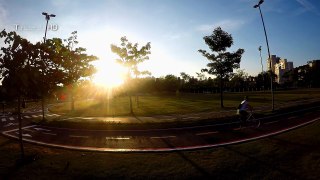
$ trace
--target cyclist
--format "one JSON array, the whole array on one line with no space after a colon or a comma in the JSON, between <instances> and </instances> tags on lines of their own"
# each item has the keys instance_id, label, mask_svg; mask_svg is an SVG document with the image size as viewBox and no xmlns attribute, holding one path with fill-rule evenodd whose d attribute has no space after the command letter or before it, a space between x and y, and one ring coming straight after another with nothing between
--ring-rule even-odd
<instances>
[{"instance_id":1,"label":"cyclist","mask_svg":"<svg viewBox=\"0 0 320 180\"><path fill-rule=\"evenodd\" d=\"M240 120L242 125L245 125L248 115L249 115L248 111L249 109L252 113L252 109L253 109L251 105L250 105L248 100L249 100L248 96L245 96L243 101L241 102L239 106L239 110Z\"/></svg>"}]
</instances>

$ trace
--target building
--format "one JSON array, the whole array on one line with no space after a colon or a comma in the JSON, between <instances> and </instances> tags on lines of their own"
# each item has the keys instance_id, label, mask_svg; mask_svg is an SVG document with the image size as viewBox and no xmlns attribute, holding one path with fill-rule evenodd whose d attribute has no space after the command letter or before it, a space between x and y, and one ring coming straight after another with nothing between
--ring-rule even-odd
<instances>
[{"instance_id":1,"label":"building","mask_svg":"<svg viewBox=\"0 0 320 180\"><path fill-rule=\"evenodd\" d=\"M293 62L288 62L287 59L280 59L282 58L275 56L277 55L272 55L270 59L268 59L267 64L268 62L267 66L269 70L271 69L270 66L270 62L271 60L271 64L272 70L277 77L275 79L278 84L282 84L287 80L283 76L285 73L291 70L293 70Z\"/></svg>"},{"instance_id":2,"label":"building","mask_svg":"<svg viewBox=\"0 0 320 180\"><path fill-rule=\"evenodd\" d=\"M308 61L309 67L312 68L316 69L320 69L320 60L310 60L312 61Z\"/></svg>"},{"instance_id":3,"label":"building","mask_svg":"<svg viewBox=\"0 0 320 180\"><path fill-rule=\"evenodd\" d=\"M270 68L270 64L272 68L273 73L275 70L275 63L276 65L278 61L279 63L280 58L275 55L271 55L271 58L267 60L267 66L268 70L272 69ZM271 60L271 65L270 63Z\"/></svg>"}]
</instances>

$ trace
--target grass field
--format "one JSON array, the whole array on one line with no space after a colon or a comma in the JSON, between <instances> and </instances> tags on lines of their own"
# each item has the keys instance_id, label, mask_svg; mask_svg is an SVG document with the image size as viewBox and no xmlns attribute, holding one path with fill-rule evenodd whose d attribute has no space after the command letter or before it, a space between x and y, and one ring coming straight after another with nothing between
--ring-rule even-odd
<instances>
[{"instance_id":1,"label":"grass field","mask_svg":"<svg viewBox=\"0 0 320 180\"><path fill-rule=\"evenodd\" d=\"M133 110L136 116L142 116L160 115L173 114L181 114L212 111L234 110L247 94L250 98L250 102L254 107L263 106L271 106L271 97L270 92L248 92L244 93L224 93L224 104L225 108L220 108L220 98L219 94L185 94L181 93L179 96L175 95L147 95L139 96L139 103L137 103L136 98L132 96L133 104ZM88 100L76 101L74 112L70 112L70 103L61 103L60 105L50 108L51 111L55 113L64 113L69 116L123 116L130 115L129 98L127 97L115 97L117 98L107 99L104 102L96 100ZM275 106L279 107L280 105L287 104L294 101L304 100L320 98L320 89L307 89L303 90L298 90L276 91L275 94Z\"/></svg>"},{"instance_id":2,"label":"grass field","mask_svg":"<svg viewBox=\"0 0 320 180\"><path fill-rule=\"evenodd\" d=\"M19 158L19 147L17 142L0 136L0 179L120 179L184 179L205 178L212 177L209 179L319 179L320 159L320 122L316 122L302 128L283 134L247 143L216 148L193 151L174 152L162 153L104 153L73 151L60 149L49 148L27 144L25 145L26 155L37 155L36 160L22 166L15 165L16 160Z\"/></svg>"}]
</instances>

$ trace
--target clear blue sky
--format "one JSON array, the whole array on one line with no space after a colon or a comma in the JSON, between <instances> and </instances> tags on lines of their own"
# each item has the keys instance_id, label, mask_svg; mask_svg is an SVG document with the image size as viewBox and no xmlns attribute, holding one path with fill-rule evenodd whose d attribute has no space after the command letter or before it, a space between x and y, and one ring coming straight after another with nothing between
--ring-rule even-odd
<instances>
[{"instance_id":1,"label":"clear blue sky","mask_svg":"<svg viewBox=\"0 0 320 180\"><path fill-rule=\"evenodd\" d=\"M267 57L267 51L263 29L258 9L252 8L259 0L96 0L92 1L80 0L0 0L0 29L14 30L14 26L18 23L21 27L32 28L25 30L18 30L19 34L33 42L41 41L44 35L45 19L41 12L55 13L57 17L51 19L49 23L58 25L59 29L55 31L48 31L48 38L56 37L67 38L73 30L77 30L80 43L79 45L86 48L90 54L96 55L103 61L113 61L117 56L110 51L110 43L119 44L121 36L126 36L131 42L137 42L141 45L151 42L151 53L149 62L144 62L140 69L150 70L155 77L170 74L179 75L181 71L194 75L207 65L208 61L196 50L207 49L202 36L210 35L215 27L220 26L226 31L232 34L234 40L234 44L230 51L240 48L246 49L241 64L241 69L245 69L249 74L254 75L261 71L258 47L262 45L262 55L265 62ZM271 53L294 62L294 66L300 66L313 59L320 59L320 0L265 0L261 7L265 20L269 41Z\"/></svg>"}]
</instances>

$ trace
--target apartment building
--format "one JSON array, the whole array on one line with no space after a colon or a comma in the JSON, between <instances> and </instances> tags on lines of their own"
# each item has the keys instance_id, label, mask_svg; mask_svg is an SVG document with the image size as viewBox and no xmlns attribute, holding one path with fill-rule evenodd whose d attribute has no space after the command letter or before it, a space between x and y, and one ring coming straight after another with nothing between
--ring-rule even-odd
<instances>
[{"instance_id":1,"label":"apartment building","mask_svg":"<svg viewBox=\"0 0 320 180\"><path fill-rule=\"evenodd\" d=\"M286 80L283 76L285 73L293 69L294 68L293 63L294 62L290 62L286 59L280 59L282 58L275 56L277 55L272 55L270 59L268 59L267 64L267 66L269 70L272 69L272 70L277 77L276 76L275 81L279 84L283 84ZM271 69L270 66L270 64L271 65ZM271 60L271 64L270 63Z\"/></svg>"}]
</instances>

